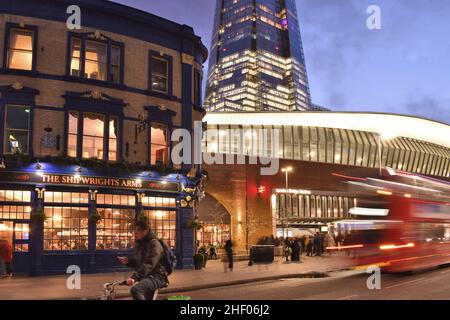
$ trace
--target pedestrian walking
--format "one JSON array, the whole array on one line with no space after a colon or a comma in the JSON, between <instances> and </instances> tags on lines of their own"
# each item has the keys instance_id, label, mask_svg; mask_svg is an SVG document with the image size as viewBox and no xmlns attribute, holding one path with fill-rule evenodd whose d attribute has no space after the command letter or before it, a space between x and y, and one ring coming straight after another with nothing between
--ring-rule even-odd
<instances>
[{"instance_id":1,"label":"pedestrian walking","mask_svg":"<svg viewBox=\"0 0 450 320\"><path fill-rule=\"evenodd\" d=\"M286 239L284 251L284 255L285 255L286 262L289 262L289 257L291 256L292 252L291 244L290 243L289 239Z\"/></svg>"},{"instance_id":2,"label":"pedestrian walking","mask_svg":"<svg viewBox=\"0 0 450 320\"><path fill-rule=\"evenodd\" d=\"M172 272L171 259L171 254L167 251L171 249L161 241L157 239L155 235L151 230L147 222L143 221L138 221L135 226L134 232L136 240L136 252L134 258L120 257L118 258L121 263L130 267L135 270L127 281L127 285L131 287L131 294L134 300L153 300L155 293L158 289L167 287L169 283L168 278L168 274Z\"/></svg>"},{"instance_id":3,"label":"pedestrian walking","mask_svg":"<svg viewBox=\"0 0 450 320\"><path fill-rule=\"evenodd\" d=\"M307 239L307 256L311 256L312 258L313 254L313 240L311 236L310 235Z\"/></svg>"},{"instance_id":4,"label":"pedestrian walking","mask_svg":"<svg viewBox=\"0 0 450 320\"><path fill-rule=\"evenodd\" d=\"M7 277L7 269L6 265L7 255L7 247L6 240L0 240L0 278L4 278Z\"/></svg>"},{"instance_id":5,"label":"pedestrian walking","mask_svg":"<svg viewBox=\"0 0 450 320\"><path fill-rule=\"evenodd\" d=\"M322 239L319 232L318 231L314 237L313 241L315 256L321 256L322 250Z\"/></svg>"},{"instance_id":6,"label":"pedestrian walking","mask_svg":"<svg viewBox=\"0 0 450 320\"><path fill-rule=\"evenodd\" d=\"M334 239L330 234L326 234L324 241L324 245L325 249L329 248L337 246L336 245ZM328 253L331 257L332 251L332 249L328 249L330 250L327 250Z\"/></svg>"},{"instance_id":7,"label":"pedestrian walking","mask_svg":"<svg viewBox=\"0 0 450 320\"><path fill-rule=\"evenodd\" d=\"M291 261L299 262L300 261L301 251L301 244L300 239L297 238L296 237L292 243L292 252Z\"/></svg>"},{"instance_id":8,"label":"pedestrian walking","mask_svg":"<svg viewBox=\"0 0 450 320\"><path fill-rule=\"evenodd\" d=\"M225 244L225 250L227 255L228 261L228 268L231 270L229 271L233 271L233 244L231 239L228 239ZM227 268L225 268L225 272L227 272Z\"/></svg>"}]
</instances>

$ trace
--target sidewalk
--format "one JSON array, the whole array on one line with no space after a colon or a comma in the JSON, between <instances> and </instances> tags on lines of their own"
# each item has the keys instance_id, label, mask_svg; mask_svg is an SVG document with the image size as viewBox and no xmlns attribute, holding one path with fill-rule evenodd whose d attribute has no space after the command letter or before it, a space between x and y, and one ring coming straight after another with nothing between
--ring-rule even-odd
<instances>
[{"instance_id":1,"label":"sidewalk","mask_svg":"<svg viewBox=\"0 0 450 320\"><path fill-rule=\"evenodd\" d=\"M159 293L165 294L231 285L278 279L285 277L299 277L326 276L329 272L342 270L349 266L348 260L340 256L327 257L302 257L302 263L291 262L286 264L281 257L277 257L273 264L248 266L248 262L237 262L233 272L224 273L224 265L219 261L209 261L206 268L202 270L176 270L170 277L170 286ZM24 300L35 299L39 300L56 299L78 299L101 296L103 284L107 282L121 281L127 279L129 273L122 273L90 274L82 275L80 290L68 290L66 286L67 276L48 276L35 278L27 277L19 277L0 280L0 300ZM117 291L118 296L128 296L129 287L120 287Z\"/></svg>"}]
</instances>

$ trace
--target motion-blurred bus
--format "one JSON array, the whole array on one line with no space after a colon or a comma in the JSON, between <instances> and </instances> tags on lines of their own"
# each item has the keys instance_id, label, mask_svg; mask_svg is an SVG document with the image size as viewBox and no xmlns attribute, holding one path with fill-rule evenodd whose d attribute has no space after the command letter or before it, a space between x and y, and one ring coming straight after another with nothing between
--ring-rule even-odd
<instances>
[{"instance_id":1,"label":"motion-blurred bus","mask_svg":"<svg viewBox=\"0 0 450 320\"><path fill-rule=\"evenodd\" d=\"M450 263L450 183L419 175L415 175L390 169L384 169L380 177L362 177L337 175L345 179L349 186L349 191L360 199L357 206L350 210L351 219L335 223L335 230L343 241L336 246L327 248L327 250L346 250L359 266L379 265L386 272L403 272L430 268Z\"/></svg>"}]
</instances>

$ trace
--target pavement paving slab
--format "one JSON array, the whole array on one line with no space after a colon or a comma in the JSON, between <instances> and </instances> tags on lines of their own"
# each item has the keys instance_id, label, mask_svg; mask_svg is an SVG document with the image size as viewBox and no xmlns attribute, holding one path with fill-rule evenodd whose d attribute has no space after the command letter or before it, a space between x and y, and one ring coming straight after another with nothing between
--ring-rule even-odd
<instances>
[{"instance_id":1,"label":"pavement paving slab","mask_svg":"<svg viewBox=\"0 0 450 320\"><path fill-rule=\"evenodd\" d=\"M323 256L321 257L303 257L301 263L293 262L286 262L280 257L272 264L248 266L246 261L236 262L233 272L225 272L224 264L219 261L209 261L206 268L201 270L176 270L169 278L170 283L169 287L160 291L161 294L175 294L181 292L241 284L286 278L302 278L327 276L333 272L346 270L352 262L342 256ZM68 275L36 277L15 277L0 280L0 300L63 300L72 299L76 300L103 296L103 283L126 280L131 272L124 272L93 274L82 275L80 290L68 290L67 285ZM129 297L129 287L118 287L117 297Z\"/></svg>"}]
</instances>

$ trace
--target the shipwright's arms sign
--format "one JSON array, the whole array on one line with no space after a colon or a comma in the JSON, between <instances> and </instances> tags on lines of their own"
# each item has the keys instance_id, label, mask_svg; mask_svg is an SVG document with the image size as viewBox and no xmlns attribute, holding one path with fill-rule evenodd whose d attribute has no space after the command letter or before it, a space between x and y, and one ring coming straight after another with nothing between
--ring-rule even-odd
<instances>
[{"instance_id":1,"label":"the shipwright's arms sign","mask_svg":"<svg viewBox=\"0 0 450 320\"><path fill-rule=\"evenodd\" d=\"M44 174L13 172L0 172L0 178L1 182L13 183L11 182L30 184L57 185L61 185L79 187L94 187L103 188L126 189L132 189L167 192L180 192L180 184L178 183L158 180L148 180L137 178L126 178L108 177L62 174Z\"/></svg>"}]
</instances>

